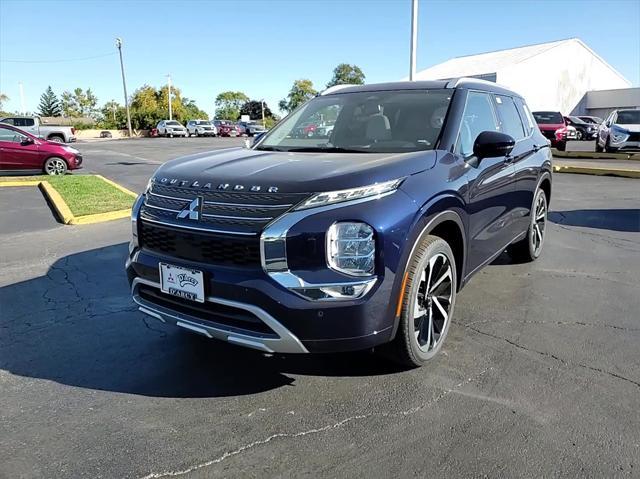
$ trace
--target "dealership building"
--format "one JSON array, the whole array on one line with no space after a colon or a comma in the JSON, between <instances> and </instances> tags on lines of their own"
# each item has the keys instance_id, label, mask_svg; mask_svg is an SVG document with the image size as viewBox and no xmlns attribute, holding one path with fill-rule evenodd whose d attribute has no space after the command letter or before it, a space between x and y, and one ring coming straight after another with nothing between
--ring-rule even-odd
<instances>
[{"instance_id":1,"label":"dealership building","mask_svg":"<svg viewBox=\"0 0 640 479\"><path fill-rule=\"evenodd\" d=\"M532 110L544 110L559 111L566 115L590 115L603 117L615 108L640 108L640 88L632 88L629 81L578 38L564 40L454 58L417 73L415 79L420 80L448 79L465 76L479 78L499 83L523 96Z\"/></svg>"}]
</instances>

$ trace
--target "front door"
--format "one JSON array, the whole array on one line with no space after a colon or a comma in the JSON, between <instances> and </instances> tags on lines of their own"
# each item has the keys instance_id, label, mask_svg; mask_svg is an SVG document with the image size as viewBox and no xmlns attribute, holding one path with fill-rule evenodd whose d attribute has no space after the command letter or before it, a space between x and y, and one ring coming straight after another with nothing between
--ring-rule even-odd
<instances>
[{"instance_id":1,"label":"front door","mask_svg":"<svg viewBox=\"0 0 640 479\"><path fill-rule=\"evenodd\" d=\"M467 181L468 185L467 211L469 222L469 252L466 272L471 273L507 245L514 229L513 221L514 185L514 167L506 157L485 158L479 161L473 154L473 146L478 135L484 131L499 131L500 129L491 95L483 92L470 91L467 95L466 103L455 152L468 163Z\"/></svg>"},{"instance_id":2,"label":"front door","mask_svg":"<svg viewBox=\"0 0 640 479\"><path fill-rule=\"evenodd\" d=\"M40 170L42 167L42 160L38 145L34 143L25 144L24 141L27 137L15 130L10 129L0 125L0 169L7 170Z\"/></svg>"}]
</instances>

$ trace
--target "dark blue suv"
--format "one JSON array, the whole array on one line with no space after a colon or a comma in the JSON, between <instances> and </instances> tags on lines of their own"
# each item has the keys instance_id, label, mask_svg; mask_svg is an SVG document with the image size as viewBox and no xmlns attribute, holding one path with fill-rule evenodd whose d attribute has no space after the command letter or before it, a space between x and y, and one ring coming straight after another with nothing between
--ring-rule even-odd
<instances>
[{"instance_id":1,"label":"dark blue suv","mask_svg":"<svg viewBox=\"0 0 640 479\"><path fill-rule=\"evenodd\" d=\"M410 366L419 366L439 352L450 326L457 293L472 275L507 249L517 260L536 260L542 249L551 190L551 155L547 139L542 135L522 97L493 83L468 78L447 81L409 82L333 87L300 107L247 149L235 148L197 154L168 162L159 168L134 206L132 217L133 238L126 267L134 299L142 313L203 335L267 352L287 353L328 352L379 348ZM295 134L302 125L315 124L308 135Z\"/></svg>"}]
</instances>

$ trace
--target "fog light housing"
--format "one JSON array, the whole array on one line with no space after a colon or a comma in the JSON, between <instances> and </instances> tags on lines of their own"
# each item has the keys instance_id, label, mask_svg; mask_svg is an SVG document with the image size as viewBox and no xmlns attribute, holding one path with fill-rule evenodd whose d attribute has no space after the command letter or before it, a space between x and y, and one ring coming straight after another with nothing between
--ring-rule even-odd
<instances>
[{"instance_id":1,"label":"fog light housing","mask_svg":"<svg viewBox=\"0 0 640 479\"><path fill-rule=\"evenodd\" d=\"M373 228L366 223L356 222L339 222L334 224L327 230L326 241L326 257L329 268L351 276L369 276L374 273L375 265L375 241Z\"/></svg>"}]
</instances>

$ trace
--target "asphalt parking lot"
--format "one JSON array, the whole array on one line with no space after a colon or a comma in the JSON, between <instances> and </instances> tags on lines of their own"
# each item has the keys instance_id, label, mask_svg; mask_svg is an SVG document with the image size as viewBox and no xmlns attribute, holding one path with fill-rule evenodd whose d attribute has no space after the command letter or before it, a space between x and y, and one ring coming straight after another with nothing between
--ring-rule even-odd
<instances>
[{"instance_id":1,"label":"asphalt parking lot","mask_svg":"<svg viewBox=\"0 0 640 479\"><path fill-rule=\"evenodd\" d=\"M439 477L636 477L640 475L640 205L640 180L555 174L548 235L543 256L533 264L512 264L506 253L476 276L458 297L454 321L441 355L421 370L401 371L372 353L313 356L270 356L176 331L141 315L131 302L123 267L131 228L126 220L86 226L60 226L52 222L26 231L14 226L0 231L0 477L289 477L293 476L352 477L355 470L364 477L434 476ZM241 144L243 140L194 138L109 141L77 145L85 157L85 172L98 172L139 192L160 163L182 154ZM11 202L30 197L24 220L39 221L37 189L12 192Z\"/></svg>"}]
</instances>

